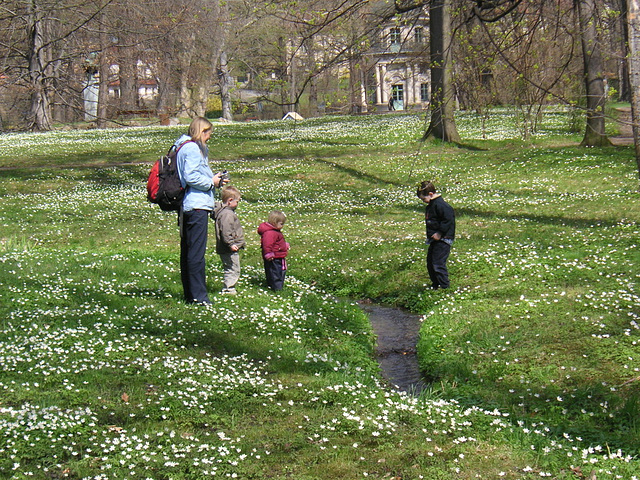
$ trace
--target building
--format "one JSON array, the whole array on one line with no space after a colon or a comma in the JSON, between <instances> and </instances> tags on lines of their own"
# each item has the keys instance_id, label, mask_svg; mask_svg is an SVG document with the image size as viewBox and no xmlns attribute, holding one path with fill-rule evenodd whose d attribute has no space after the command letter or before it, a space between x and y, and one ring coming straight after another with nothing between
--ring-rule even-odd
<instances>
[{"instance_id":1,"label":"building","mask_svg":"<svg viewBox=\"0 0 640 480\"><path fill-rule=\"evenodd\" d=\"M428 41L428 16L422 14L403 23L390 23L382 26L371 48L366 54L373 66L374 75L372 80L375 86L375 98L371 99L377 110L403 110L427 107L431 94L431 80L430 75Z\"/></svg>"}]
</instances>

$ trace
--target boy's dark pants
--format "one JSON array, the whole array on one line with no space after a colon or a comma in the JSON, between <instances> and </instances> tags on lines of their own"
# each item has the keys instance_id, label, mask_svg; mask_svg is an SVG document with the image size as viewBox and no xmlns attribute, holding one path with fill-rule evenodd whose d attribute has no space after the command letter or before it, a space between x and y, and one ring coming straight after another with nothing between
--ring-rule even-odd
<instances>
[{"instance_id":1,"label":"boy's dark pants","mask_svg":"<svg viewBox=\"0 0 640 480\"><path fill-rule=\"evenodd\" d=\"M277 258L272 260L265 260L264 263L265 273L268 285L272 289L277 291L282 289L284 284L286 273L286 264L284 259Z\"/></svg>"},{"instance_id":2,"label":"boy's dark pants","mask_svg":"<svg viewBox=\"0 0 640 480\"><path fill-rule=\"evenodd\" d=\"M181 276L185 301L189 303L210 303L206 288L205 265L205 255L207 242L208 230L209 212L204 210L194 210L183 213L181 234L181 254L180 258Z\"/></svg>"},{"instance_id":3,"label":"boy's dark pants","mask_svg":"<svg viewBox=\"0 0 640 480\"><path fill-rule=\"evenodd\" d=\"M433 241L429 246L427 254L427 269L434 289L441 288L448 288L450 284L446 263L450 252L451 246L447 243L443 241Z\"/></svg>"}]
</instances>

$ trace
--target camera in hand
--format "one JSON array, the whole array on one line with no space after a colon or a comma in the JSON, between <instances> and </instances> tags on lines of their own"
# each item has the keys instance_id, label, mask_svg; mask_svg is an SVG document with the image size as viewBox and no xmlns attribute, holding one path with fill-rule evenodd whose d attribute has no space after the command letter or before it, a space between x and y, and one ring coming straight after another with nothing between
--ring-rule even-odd
<instances>
[{"instance_id":1,"label":"camera in hand","mask_svg":"<svg viewBox=\"0 0 640 480\"><path fill-rule=\"evenodd\" d=\"M230 181L230 175L227 170L222 170L224 171L219 172L220 180L220 186L221 186Z\"/></svg>"}]
</instances>

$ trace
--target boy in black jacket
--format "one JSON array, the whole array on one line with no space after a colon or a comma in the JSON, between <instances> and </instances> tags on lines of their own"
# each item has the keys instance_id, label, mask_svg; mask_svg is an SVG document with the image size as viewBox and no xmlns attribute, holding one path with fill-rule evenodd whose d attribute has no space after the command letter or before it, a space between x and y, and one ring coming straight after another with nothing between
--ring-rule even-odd
<instances>
[{"instance_id":1,"label":"boy in black jacket","mask_svg":"<svg viewBox=\"0 0 640 480\"><path fill-rule=\"evenodd\" d=\"M453 209L441 196L430 181L425 181L417 188L417 196L427 204L425 213L426 235L426 242L429 246L427 256L427 267L433 289L446 288L450 286L448 271L446 263L455 237L455 213Z\"/></svg>"}]
</instances>

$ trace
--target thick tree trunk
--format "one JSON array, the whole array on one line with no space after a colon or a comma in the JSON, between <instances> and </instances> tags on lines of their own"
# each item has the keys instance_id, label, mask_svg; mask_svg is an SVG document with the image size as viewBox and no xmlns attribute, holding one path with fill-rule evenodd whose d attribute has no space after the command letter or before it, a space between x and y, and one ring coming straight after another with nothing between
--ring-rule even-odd
<instances>
[{"instance_id":1,"label":"thick tree trunk","mask_svg":"<svg viewBox=\"0 0 640 480\"><path fill-rule=\"evenodd\" d=\"M451 0L433 0L430 6L430 43L432 88L431 117L430 124L422 139L435 138L448 142L461 143L454 119L455 97L453 83L452 54L452 37L450 11Z\"/></svg>"},{"instance_id":2,"label":"thick tree trunk","mask_svg":"<svg viewBox=\"0 0 640 480\"><path fill-rule=\"evenodd\" d=\"M193 54L193 49L185 48L178 57L177 62L178 63L177 72L178 81L177 83L176 114L180 117L188 117L192 116L192 101L191 92L189 88L191 65ZM195 34L191 31L184 41L183 46L195 43Z\"/></svg>"},{"instance_id":3,"label":"thick tree trunk","mask_svg":"<svg viewBox=\"0 0 640 480\"><path fill-rule=\"evenodd\" d=\"M581 35L581 40L583 56L584 75L587 99L587 124L585 134L581 146L605 146L611 144L605 133L605 95L603 77L604 61L603 63L602 46L597 35L597 13L595 0L577 0Z\"/></svg>"},{"instance_id":4,"label":"thick tree trunk","mask_svg":"<svg viewBox=\"0 0 640 480\"><path fill-rule=\"evenodd\" d=\"M100 58L99 73L99 84L97 118L97 125L100 129L106 127L108 114L108 103L109 95L108 91L109 87L109 74L110 72L109 65L104 57L104 51Z\"/></svg>"},{"instance_id":5,"label":"thick tree trunk","mask_svg":"<svg viewBox=\"0 0 640 480\"><path fill-rule=\"evenodd\" d=\"M183 68L179 72L179 89L178 96L177 115L181 117L186 117L190 116L191 98L191 93L188 86L188 73Z\"/></svg>"},{"instance_id":6,"label":"thick tree trunk","mask_svg":"<svg viewBox=\"0 0 640 480\"><path fill-rule=\"evenodd\" d=\"M136 60L131 47L125 47L120 50L121 55L119 65L120 92L121 96L120 101L120 108L124 111L132 111L138 109L137 71Z\"/></svg>"},{"instance_id":7,"label":"thick tree trunk","mask_svg":"<svg viewBox=\"0 0 640 480\"><path fill-rule=\"evenodd\" d=\"M629 77L631 88L631 105L633 124L633 131L635 150L635 154L639 177L640 179L640 127L637 125L640 117L640 0L628 0L627 23L629 43Z\"/></svg>"},{"instance_id":8,"label":"thick tree trunk","mask_svg":"<svg viewBox=\"0 0 640 480\"><path fill-rule=\"evenodd\" d=\"M50 103L47 90L47 77L46 73L47 65L44 43L44 23L39 7L38 0L31 0L29 4L29 50L28 54L29 68L29 75L31 90L31 97L30 108L28 117L29 129L37 131L47 131L51 129L51 113Z\"/></svg>"}]
</instances>

